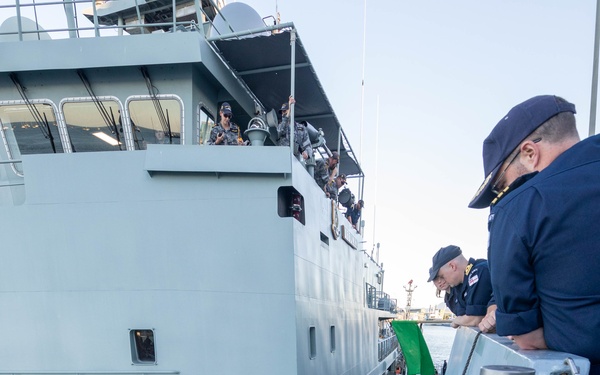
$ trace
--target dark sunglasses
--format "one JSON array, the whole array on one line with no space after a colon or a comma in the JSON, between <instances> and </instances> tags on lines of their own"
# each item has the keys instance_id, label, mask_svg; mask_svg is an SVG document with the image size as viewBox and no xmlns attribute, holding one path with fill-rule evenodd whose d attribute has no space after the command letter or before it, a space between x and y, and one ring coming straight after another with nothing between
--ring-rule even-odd
<instances>
[{"instance_id":1,"label":"dark sunglasses","mask_svg":"<svg viewBox=\"0 0 600 375\"><path fill-rule=\"evenodd\" d=\"M231 118L232 117L231 114L223 114L223 117L227 118Z\"/></svg>"}]
</instances>

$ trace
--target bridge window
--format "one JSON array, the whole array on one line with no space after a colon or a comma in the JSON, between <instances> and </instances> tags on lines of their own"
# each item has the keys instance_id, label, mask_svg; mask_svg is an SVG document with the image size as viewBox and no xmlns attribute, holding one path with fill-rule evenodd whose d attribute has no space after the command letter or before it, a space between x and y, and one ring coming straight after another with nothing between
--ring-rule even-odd
<instances>
[{"instance_id":1,"label":"bridge window","mask_svg":"<svg viewBox=\"0 0 600 375\"><path fill-rule=\"evenodd\" d=\"M62 101L62 110L73 152L115 151L126 150L125 136L121 116L121 108L120 104L117 100L102 98L95 99L81 99L71 100L67 99Z\"/></svg>"},{"instance_id":2,"label":"bridge window","mask_svg":"<svg viewBox=\"0 0 600 375\"><path fill-rule=\"evenodd\" d=\"M147 96L138 96L128 99L127 106L133 132L135 149L146 149L147 144L179 144L183 143L182 137L183 107L180 99L172 95L160 95L155 98Z\"/></svg>"},{"instance_id":3,"label":"bridge window","mask_svg":"<svg viewBox=\"0 0 600 375\"><path fill-rule=\"evenodd\" d=\"M48 103L32 103L29 107L25 104L9 105L0 105L0 120L2 123L2 129L11 152L15 156L30 154L62 153L63 151L53 106Z\"/></svg>"},{"instance_id":4,"label":"bridge window","mask_svg":"<svg viewBox=\"0 0 600 375\"><path fill-rule=\"evenodd\" d=\"M30 102L29 105L21 104L0 105L0 130L4 146L10 159L20 160L21 155L34 154L63 153L63 148L61 142L54 109L53 105L48 102ZM16 163L12 166L18 174L22 175L22 168L20 163Z\"/></svg>"},{"instance_id":5,"label":"bridge window","mask_svg":"<svg viewBox=\"0 0 600 375\"><path fill-rule=\"evenodd\" d=\"M198 116L199 122L198 131L199 135L198 136L199 144L202 145L207 143L210 137L211 131L215 123L214 116L210 114L210 112L204 107L201 102L199 106Z\"/></svg>"}]
</instances>

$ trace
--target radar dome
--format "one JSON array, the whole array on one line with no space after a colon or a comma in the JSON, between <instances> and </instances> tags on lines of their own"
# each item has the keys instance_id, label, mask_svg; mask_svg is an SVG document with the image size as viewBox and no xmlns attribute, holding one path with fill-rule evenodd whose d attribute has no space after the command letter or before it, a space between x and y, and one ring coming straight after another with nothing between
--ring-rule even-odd
<instances>
[{"instance_id":1,"label":"radar dome","mask_svg":"<svg viewBox=\"0 0 600 375\"><path fill-rule=\"evenodd\" d=\"M25 17L21 17L21 30L28 33L22 34L23 41L30 40L47 40L52 38L35 21ZM19 41L18 28L18 18L14 16L6 19L0 26L0 36L0 42ZM35 31L35 33L30 33L28 32Z\"/></svg>"},{"instance_id":2,"label":"radar dome","mask_svg":"<svg viewBox=\"0 0 600 375\"><path fill-rule=\"evenodd\" d=\"M219 14L217 14L213 21L209 36L214 37L218 35L226 35L235 32L264 28L265 25L261 17L253 8L246 4L238 2L234 2L229 4L222 8ZM266 32L258 35L270 35ZM247 37L257 36L257 34L251 35L246 36Z\"/></svg>"}]
</instances>

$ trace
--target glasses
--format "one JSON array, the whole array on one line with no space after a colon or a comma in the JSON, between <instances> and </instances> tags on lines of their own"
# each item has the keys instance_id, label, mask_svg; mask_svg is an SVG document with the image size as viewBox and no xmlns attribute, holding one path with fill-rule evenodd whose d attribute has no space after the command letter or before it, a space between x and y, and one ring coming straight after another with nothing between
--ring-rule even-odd
<instances>
[{"instance_id":1,"label":"glasses","mask_svg":"<svg viewBox=\"0 0 600 375\"><path fill-rule=\"evenodd\" d=\"M507 165L496 179L496 181L492 186L491 190L494 194L498 195L503 189L499 183L500 183L503 177L510 166L516 159L519 155L520 153L520 149L513 157ZM533 143L537 143L541 141L542 139L541 137L532 140Z\"/></svg>"},{"instance_id":2,"label":"glasses","mask_svg":"<svg viewBox=\"0 0 600 375\"><path fill-rule=\"evenodd\" d=\"M227 118L231 118L231 114L223 114L223 117Z\"/></svg>"}]
</instances>

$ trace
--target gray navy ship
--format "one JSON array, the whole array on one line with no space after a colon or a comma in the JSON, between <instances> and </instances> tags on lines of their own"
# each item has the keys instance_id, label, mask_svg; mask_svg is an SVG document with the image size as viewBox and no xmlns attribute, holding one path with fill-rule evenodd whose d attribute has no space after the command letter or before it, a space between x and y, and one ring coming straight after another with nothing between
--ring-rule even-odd
<instances>
[{"instance_id":1,"label":"gray navy ship","mask_svg":"<svg viewBox=\"0 0 600 375\"><path fill-rule=\"evenodd\" d=\"M260 16L244 3L216 4L212 0L18 1L0 4L0 222L1 251L0 288L0 374L384 374L394 369L402 354L388 322L396 316L396 301L382 290L384 270L362 247L363 237L342 215L352 195L340 193L338 201L327 198L313 177L315 162L339 152L339 172L363 185L364 173L327 97L293 23L283 24ZM276 146L277 109L291 95L298 99L291 115L309 131L314 153L305 161L295 155L290 147ZM229 102L245 146L223 147L206 144L213 126L219 122L219 107Z\"/></svg>"}]
</instances>

